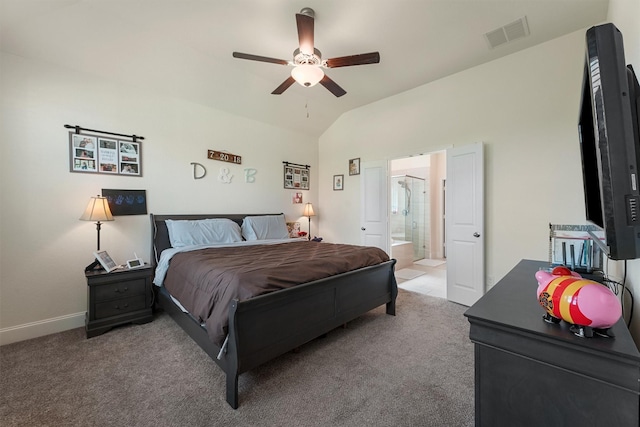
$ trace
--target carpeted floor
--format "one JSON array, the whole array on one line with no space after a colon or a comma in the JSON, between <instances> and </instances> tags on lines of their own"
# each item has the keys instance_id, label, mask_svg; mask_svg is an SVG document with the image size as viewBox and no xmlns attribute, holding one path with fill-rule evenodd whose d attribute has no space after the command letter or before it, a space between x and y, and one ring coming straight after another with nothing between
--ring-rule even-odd
<instances>
[{"instance_id":1,"label":"carpeted floor","mask_svg":"<svg viewBox=\"0 0 640 427\"><path fill-rule=\"evenodd\" d=\"M220 426L473 426L474 394L473 347L468 338L469 325L463 314L466 308L441 299L400 290L397 303L397 317L385 315L383 306L350 323L347 329L339 329L302 347L298 353L288 353L239 377L240 408L232 410L225 401L225 380L222 371L167 315L161 314L150 324L121 327L87 341L82 328L0 347L0 426Z\"/></svg>"}]
</instances>

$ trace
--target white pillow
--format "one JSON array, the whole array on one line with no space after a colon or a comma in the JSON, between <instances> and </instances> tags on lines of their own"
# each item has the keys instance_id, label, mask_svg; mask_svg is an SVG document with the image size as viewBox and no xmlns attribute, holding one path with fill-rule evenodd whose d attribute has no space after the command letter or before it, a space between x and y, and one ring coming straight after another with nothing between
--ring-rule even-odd
<instances>
[{"instance_id":1,"label":"white pillow","mask_svg":"<svg viewBox=\"0 0 640 427\"><path fill-rule=\"evenodd\" d=\"M240 226L232 220L223 218L217 218L215 219L191 220L165 220L167 227L171 244L175 248L196 245L203 245L219 243L230 243L242 241L242 238Z\"/></svg>"},{"instance_id":2,"label":"white pillow","mask_svg":"<svg viewBox=\"0 0 640 427\"><path fill-rule=\"evenodd\" d=\"M278 215L248 216L243 219L242 228L242 235L247 241L254 240L277 239L284 239L289 238L289 235L285 220L284 214Z\"/></svg>"}]
</instances>

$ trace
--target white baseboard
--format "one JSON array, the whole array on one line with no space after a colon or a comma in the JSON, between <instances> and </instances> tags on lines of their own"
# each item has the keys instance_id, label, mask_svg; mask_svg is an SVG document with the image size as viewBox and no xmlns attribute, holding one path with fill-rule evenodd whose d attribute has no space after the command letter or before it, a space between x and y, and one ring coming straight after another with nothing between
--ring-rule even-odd
<instances>
[{"instance_id":1,"label":"white baseboard","mask_svg":"<svg viewBox=\"0 0 640 427\"><path fill-rule=\"evenodd\" d=\"M39 337L72 329L80 327L84 327L85 321L85 312L77 313L25 324L12 327L4 328L0 329L0 346L16 342Z\"/></svg>"}]
</instances>

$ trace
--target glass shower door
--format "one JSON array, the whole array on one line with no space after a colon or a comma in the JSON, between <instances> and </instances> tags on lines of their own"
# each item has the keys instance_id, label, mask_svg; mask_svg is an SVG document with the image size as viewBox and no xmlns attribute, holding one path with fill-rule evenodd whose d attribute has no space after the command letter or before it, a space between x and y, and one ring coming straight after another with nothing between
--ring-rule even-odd
<instances>
[{"instance_id":1,"label":"glass shower door","mask_svg":"<svg viewBox=\"0 0 640 427\"><path fill-rule=\"evenodd\" d=\"M408 177L407 179L412 191L411 210L410 220L411 222L411 239L413 243L414 255L414 261L426 258L425 257L425 180L418 178Z\"/></svg>"},{"instance_id":2,"label":"glass shower door","mask_svg":"<svg viewBox=\"0 0 640 427\"><path fill-rule=\"evenodd\" d=\"M392 177L391 193L392 199L392 215L391 219L392 233L392 239L399 240L412 243L413 248L413 261L419 260L425 258L425 186L425 180L423 179L406 175Z\"/></svg>"}]
</instances>

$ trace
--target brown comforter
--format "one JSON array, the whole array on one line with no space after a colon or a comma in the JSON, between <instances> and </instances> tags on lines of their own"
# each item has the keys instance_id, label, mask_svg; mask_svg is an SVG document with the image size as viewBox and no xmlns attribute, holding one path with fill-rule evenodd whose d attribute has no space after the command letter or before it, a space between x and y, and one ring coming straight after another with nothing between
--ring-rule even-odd
<instances>
[{"instance_id":1,"label":"brown comforter","mask_svg":"<svg viewBox=\"0 0 640 427\"><path fill-rule=\"evenodd\" d=\"M241 300L364 267L378 264L389 260L388 254L378 248L339 244L321 243L301 241L278 244L203 249L195 251L178 253L172 257L163 285L187 310L201 322L205 322L208 333L213 342L220 345L226 336L228 324L228 308L233 299Z\"/></svg>"}]
</instances>

